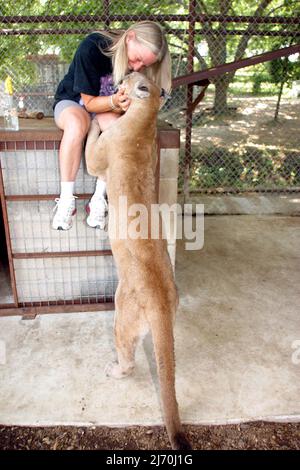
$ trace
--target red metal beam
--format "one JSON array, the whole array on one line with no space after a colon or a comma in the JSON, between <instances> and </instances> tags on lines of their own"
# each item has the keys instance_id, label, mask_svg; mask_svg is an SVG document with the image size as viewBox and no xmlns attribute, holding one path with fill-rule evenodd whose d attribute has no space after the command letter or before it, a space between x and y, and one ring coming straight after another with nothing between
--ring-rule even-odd
<instances>
[{"instance_id":1,"label":"red metal beam","mask_svg":"<svg viewBox=\"0 0 300 470\"><path fill-rule=\"evenodd\" d=\"M112 256L112 250L87 250L85 251L70 251L50 252L52 251L44 252L30 252L26 253L22 252L18 253L13 253L12 256L15 259L21 259L54 258L78 257L103 256Z\"/></svg>"},{"instance_id":2,"label":"red metal beam","mask_svg":"<svg viewBox=\"0 0 300 470\"><path fill-rule=\"evenodd\" d=\"M13 260L12 249L9 224L8 219L7 209L5 197L4 186L1 164L0 165L0 203L2 207L2 214L4 226L7 251L8 256L9 268L11 286L13 295L14 302L15 308L18 304L18 299L16 281Z\"/></svg>"},{"instance_id":3,"label":"red metal beam","mask_svg":"<svg viewBox=\"0 0 300 470\"><path fill-rule=\"evenodd\" d=\"M94 311L101 312L115 309L115 305L113 301L107 302L101 302L97 301L88 303L83 303L72 301L61 301L55 302L36 302L21 304L17 307L13 307L4 304L0 304L0 317L20 315L25 319L34 319L36 315L62 313L96 312Z\"/></svg>"},{"instance_id":4,"label":"red metal beam","mask_svg":"<svg viewBox=\"0 0 300 470\"><path fill-rule=\"evenodd\" d=\"M82 29L65 29L18 29L12 28L14 29L4 29L0 30L0 36L13 36L28 35L32 36L41 35L75 35L88 34L94 32L95 28L86 29L80 28ZM293 30L289 31L272 30L266 31L260 30L255 32L251 33L252 36L263 37L296 37L300 36L300 31ZM237 36L244 35L246 31L244 29L238 30L227 30L226 33L227 36ZM218 30L214 29L210 31L204 31L200 29L196 29L195 32L200 35L205 34L206 36L210 36L218 34ZM185 34L185 30L172 28L174 29L167 29L166 32L168 35L173 33L178 35ZM114 32L118 29L113 28Z\"/></svg>"},{"instance_id":5,"label":"red metal beam","mask_svg":"<svg viewBox=\"0 0 300 470\"><path fill-rule=\"evenodd\" d=\"M59 197L59 194L46 194L42 195L37 194L33 195L29 194L31 195L9 195L5 196L5 200L8 201L16 201L14 202L23 201L36 201L53 200ZM76 198L86 200L86 199L90 199L93 194L94 193L86 193L84 194L80 194L76 195Z\"/></svg>"},{"instance_id":6,"label":"red metal beam","mask_svg":"<svg viewBox=\"0 0 300 470\"><path fill-rule=\"evenodd\" d=\"M133 15L109 15L105 14L101 15L76 15L72 14L58 15L40 15L34 16L26 15L22 16L17 15L13 16L0 16L0 23L9 24L15 23L13 24L27 23L31 24L42 23L61 23L78 22L82 23L101 22L106 23L107 21L112 22L120 22L125 21L132 22L146 20L163 21L176 21L180 22L189 21L193 21L203 23L209 22L230 23L245 23L268 24L300 24L300 17L284 16L265 17L265 16L258 17L254 16L230 16L197 14L194 11L193 14L175 15L149 15L145 14Z\"/></svg>"},{"instance_id":7,"label":"red metal beam","mask_svg":"<svg viewBox=\"0 0 300 470\"><path fill-rule=\"evenodd\" d=\"M183 184L184 188L184 199L187 199L189 195L190 169L192 156L191 155L192 149L191 151L192 122L192 114L193 92L193 83L187 85L187 96L186 103L187 101L186 124L186 130L185 149L183 165L184 169L184 180ZM189 74L193 74L194 67L195 35L195 20L196 4L195 0L190 0L189 5L189 12L191 19L189 23L188 48L187 69Z\"/></svg>"},{"instance_id":8,"label":"red metal beam","mask_svg":"<svg viewBox=\"0 0 300 470\"><path fill-rule=\"evenodd\" d=\"M229 63L220 65L212 68L197 72L195 72L178 77L174 78L172 82L172 87L176 88L182 85L186 85L195 84L198 80L211 79L222 74L235 71L235 70L246 67L251 66L285 56L300 52L300 44L299 44L254 56L249 58L243 59Z\"/></svg>"},{"instance_id":9,"label":"red metal beam","mask_svg":"<svg viewBox=\"0 0 300 470\"><path fill-rule=\"evenodd\" d=\"M205 80L203 84L200 83L200 86L204 86L203 87L200 93L197 97L193 102L191 105L190 109L188 109L189 112L193 112L198 104L201 102L205 95L206 90L209 84L210 84L209 80ZM197 83L196 84L197 86Z\"/></svg>"}]
</instances>

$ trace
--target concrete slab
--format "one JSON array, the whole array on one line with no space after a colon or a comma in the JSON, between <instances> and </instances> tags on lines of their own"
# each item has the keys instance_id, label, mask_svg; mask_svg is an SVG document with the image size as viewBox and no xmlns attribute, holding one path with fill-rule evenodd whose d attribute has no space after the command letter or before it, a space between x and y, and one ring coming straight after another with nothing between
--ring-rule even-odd
<instances>
[{"instance_id":1,"label":"concrete slab","mask_svg":"<svg viewBox=\"0 0 300 470\"><path fill-rule=\"evenodd\" d=\"M300 264L299 255L300 221L299 217L249 216L211 216L205 218L205 247L199 251L184 251L184 241L178 241L176 271L176 278L181 297L175 331L177 364L177 392L183 421L187 423L223 423L259 419L300 420L300 317L299 313L300 287ZM11 425L103 425L158 424L162 423L154 365L150 338L146 339L137 351L137 368L134 376L118 381L106 378L103 371L106 362L114 358L113 331L113 312L42 315L33 321L12 317L0 318L0 423Z\"/></svg>"},{"instance_id":2,"label":"concrete slab","mask_svg":"<svg viewBox=\"0 0 300 470\"><path fill-rule=\"evenodd\" d=\"M300 366L293 348L297 343L300 356L300 321L300 258L299 254L300 218L249 216L205 217L205 234L204 249L198 252L183 251L183 242L178 243L176 279L181 293L180 323L177 338L177 350L182 351L185 346L188 352L184 356L177 352L180 383L178 400L184 405L185 417L188 422L229 422L256 418L277 419L286 417L300 419Z\"/></svg>"}]
</instances>

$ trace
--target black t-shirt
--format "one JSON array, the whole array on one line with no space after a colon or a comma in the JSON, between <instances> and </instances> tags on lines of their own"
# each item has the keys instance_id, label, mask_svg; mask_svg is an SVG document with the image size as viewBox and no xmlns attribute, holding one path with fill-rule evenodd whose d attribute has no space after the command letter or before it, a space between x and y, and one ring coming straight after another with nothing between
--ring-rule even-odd
<instances>
[{"instance_id":1,"label":"black t-shirt","mask_svg":"<svg viewBox=\"0 0 300 470\"><path fill-rule=\"evenodd\" d=\"M114 89L112 77L112 67L111 58L107 57L101 51L101 47L104 51L110 43L109 39L98 33L92 33L85 38L80 44L77 50L67 73L58 86L54 99L54 107L59 101L67 99L78 102L81 100L80 93L95 96L104 95L106 96L114 93Z\"/></svg>"}]
</instances>

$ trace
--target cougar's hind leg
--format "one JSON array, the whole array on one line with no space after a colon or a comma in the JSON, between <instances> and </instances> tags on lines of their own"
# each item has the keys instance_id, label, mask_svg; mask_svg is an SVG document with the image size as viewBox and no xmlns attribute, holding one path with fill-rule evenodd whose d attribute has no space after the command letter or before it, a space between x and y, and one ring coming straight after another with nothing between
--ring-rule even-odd
<instances>
[{"instance_id":1,"label":"cougar's hind leg","mask_svg":"<svg viewBox=\"0 0 300 470\"><path fill-rule=\"evenodd\" d=\"M117 353L118 361L114 363L111 363L106 366L106 375L115 377L116 378L122 378L128 376L134 371L136 347L141 333L141 317L138 306L130 294L123 289L122 290L118 288L115 299L116 310L114 330L115 340L115 344Z\"/></svg>"}]
</instances>

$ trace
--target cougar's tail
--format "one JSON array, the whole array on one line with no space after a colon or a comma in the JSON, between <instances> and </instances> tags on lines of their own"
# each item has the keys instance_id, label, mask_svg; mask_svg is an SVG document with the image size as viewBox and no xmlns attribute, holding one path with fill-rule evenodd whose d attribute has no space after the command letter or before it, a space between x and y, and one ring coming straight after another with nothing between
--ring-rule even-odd
<instances>
[{"instance_id":1,"label":"cougar's tail","mask_svg":"<svg viewBox=\"0 0 300 470\"><path fill-rule=\"evenodd\" d=\"M156 360L160 389L162 406L163 410L165 423L168 435L173 449L180 450L191 449L191 445L182 431L175 391L175 366L174 343L172 319L170 314L164 312L158 313L151 315L150 323Z\"/></svg>"}]
</instances>

